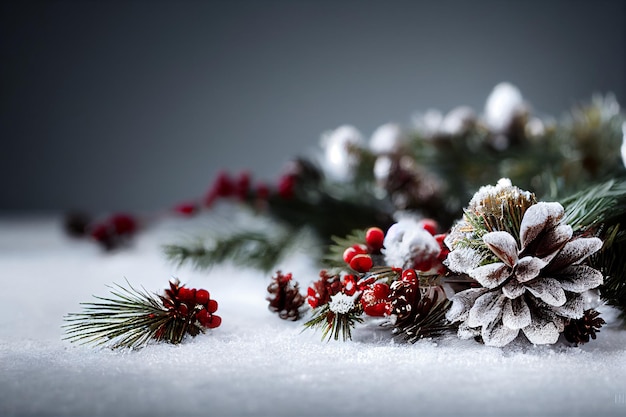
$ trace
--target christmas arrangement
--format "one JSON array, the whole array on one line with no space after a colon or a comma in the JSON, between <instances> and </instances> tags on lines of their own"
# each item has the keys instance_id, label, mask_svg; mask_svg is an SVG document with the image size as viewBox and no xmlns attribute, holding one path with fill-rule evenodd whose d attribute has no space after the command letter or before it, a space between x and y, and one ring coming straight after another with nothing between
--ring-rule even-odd
<instances>
[{"instance_id":1,"label":"christmas arrangement","mask_svg":"<svg viewBox=\"0 0 626 417\"><path fill-rule=\"evenodd\" d=\"M595 339L605 323L598 309L607 304L623 311L626 307L626 195L626 120L613 96L596 97L588 104L577 106L561 121L536 116L514 85L498 84L488 99L482 116L463 106L444 115L434 110L416 116L410 126L382 125L367 143L356 129L346 125L324 135L320 154L292 161L274 185L253 181L247 172L235 177L222 172L203 198L174 206L173 214L192 217L219 204L236 204L276 223L270 230L237 229L208 241L178 242L164 246L164 256L178 264L190 263L203 270L225 261L258 269L266 278L291 248L310 238L320 249L318 277L296 277L311 283L303 293L291 273L274 272L265 294L270 310L284 320L304 320L304 327L321 331L322 339L347 341L364 321L374 322L389 332L390 337L409 342L450 334L500 348L518 339L534 344L583 344ZM188 289L175 280L162 295L116 286L112 298L98 298L98 302L85 304L83 312L67 315L66 330L70 341L136 348L152 341L175 343L221 325L216 303L205 290ZM70 234L91 237L109 251L127 244L147 222L128 214L117 214L95 222L83 215L72 214L65 224Z\"/></svg>"}]
</instances>

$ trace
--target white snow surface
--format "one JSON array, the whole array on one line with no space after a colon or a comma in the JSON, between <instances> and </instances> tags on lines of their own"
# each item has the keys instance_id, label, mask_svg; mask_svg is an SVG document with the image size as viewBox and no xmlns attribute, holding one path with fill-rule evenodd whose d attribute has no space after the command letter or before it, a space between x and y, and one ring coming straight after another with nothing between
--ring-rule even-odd
<instances>
[{"instance_id":1,"label":"white snow surface","mask_svg":"<svg viewBox=\"0 0 626 417\"><path fill-rule=\"evenodd\" d=\"M0 299L0 415L85 416L503 416L626 416L626 331L617 320L615 310L606 309L604 317L612 322L602 329L597 340L581 347L535 346L518 340L504 348L489 348L470 340L459 340L453 335L437 340L423 340L411 345L395 340L374 322L363 324L353 333L353 342L322 342L320 332L303 331L302 322L285 322L269 311L265 297L270 275L226 264L205 272L170 264L161 253L161 245L203 232L202 221L166 221L141 233L132 248L108 254L86 241L77 241L63 235L60 218L0 218L0 268L4 284ZM176 346L156 343L138 351L120 351L76 345L62 340L63 315L80 310L79 303L93 301L92 295L108 295L107 284L129 282L159 293L174 275L192 287L206 288L219 303L218 313L223 319L222 326ZM304 253L295 253L279 266L285 272L292 272L303 290L317 278L317 268Z\"/></svg>"}]
</instances>

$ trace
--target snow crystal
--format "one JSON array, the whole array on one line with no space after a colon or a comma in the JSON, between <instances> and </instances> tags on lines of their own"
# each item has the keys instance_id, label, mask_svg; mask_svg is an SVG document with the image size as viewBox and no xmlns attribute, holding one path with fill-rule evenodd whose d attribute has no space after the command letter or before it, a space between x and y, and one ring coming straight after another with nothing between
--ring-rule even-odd
<instances>
[{"instance_id":1,"label":"snow crystal","mask_svg":"<svg viewBox=\"0 0 626 417\"><path fill-rule=\"evenodd\" d=\"M330 310L334 313L339 314L346 314L350 312L355 306L354 301L354 296L350 296L341 292L331 296L328 306Z\"/></svg>"}]
</instances>

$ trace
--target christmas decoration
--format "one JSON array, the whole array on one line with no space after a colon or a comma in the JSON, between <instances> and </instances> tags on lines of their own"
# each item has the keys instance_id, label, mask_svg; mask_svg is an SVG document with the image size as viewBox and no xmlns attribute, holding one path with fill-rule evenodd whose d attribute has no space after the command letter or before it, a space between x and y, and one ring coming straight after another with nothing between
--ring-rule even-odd
<instances>
[{"instance_id":1,"label":"christmas decoration","mask_svg":"<svg viewBox=\"0 0 626 417\"><path fill-rule=\"evenodd\" d=\"M115 349L120 348L140 348L152 341L180 344L187 335L194 337L208 329L219 327L222 318L214 314L218 307L217 301L210 298L209 292L203 289L186 288L176 279L171 281L169 288L165 290L163 295L152 294L142 290L137 290L129 284L127 288L115 284L110 293L116 298L94 297L102 302L83 303L83 313L69 313L65 318L66 324L63 326L67 335L67 340L84 344L105 345Z\"/></svg>"},{"instance_id":2,"label":"christmas decoration","mask_svg":"<svg viewBox=\"0 0 626 417\"><path fill-rule=\"evenodd\" d=\"M319 278L308 286L304 295L290 274L275 273L268 288L269 308L284 319L296 320L305 313L304 299L311 309L305 328L321 329L323 339L348 340L360 323L372 320L389 330L390 336L410 342L454 331L462 338L474 338L489 346L505 346L517 338L536 344L555 344L561 337L576 345L594 339L604 321L596 310L604 303L626 311L626 266L622 255L626 249L626 119L613 95L594 96L588 104L577 105L561 121L537 116L516 86L501 82L488 96L483 113L461 106L445 114L433 109L415 116L409 125L383 124L368 138L352 126L344 125L323 134L318 155L291 160L275 182L256 181L247 171L234 175L221 171L203 197L176 204L171 212L188 218L223 204L237 204L270 223L264 230L241 227L210 233L210 237L166 245L163 253L173 262L207 269L224 261L270 272L290 251L305 242L321 249ZM124 244L147 222L136 216L116 214L103 221L67 221L67 231L76 235L83 231L109 250ZM212 322L202 308L188 320L202 325ZM182 315L176 302L161 317ZM183 303L189 312L198 308Z\"/></svg>"},{"instance_id":3,"label":"christmas decoration","mask_svg":"<svg viewBox=\"0 0 626 417\"><path fill-rule=\"evenodd\" d=\"M296 321L301 318L300 309L306 299L300 294L298 284L292 282L292 273L284 274L280 271L277 271L267 289L269 294L267 298L269 302L269 309L273 312L277 313L281 319Z\"/></svg>"}]
</instances>

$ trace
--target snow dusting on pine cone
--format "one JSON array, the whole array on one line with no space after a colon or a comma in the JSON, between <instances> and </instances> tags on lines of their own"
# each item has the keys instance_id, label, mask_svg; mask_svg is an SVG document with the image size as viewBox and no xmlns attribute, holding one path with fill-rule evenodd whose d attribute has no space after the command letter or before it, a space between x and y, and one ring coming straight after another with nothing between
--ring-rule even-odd
<instances>
[{"instance_id":1,"label":"snow dusting on pine cone","mask_svg":"<svg viewBox=\"0 0 626 417\"><path fill-rule=\"evenodd\" d=\"M603 277L600 272L580 263L602 247L602 241L597 238L573 237L572 227L561 222L565 209L558 203L540 202L529 207L524 213L520 226L519 241L506 231L495 231L484 234L482 238L490 252L490 258L498 261L471 268L466 272L482 286L457 293L452 299L453 304L446 316L451 322L460 322L459 336L465 338L480 335L487 346L504 346L516 338L521 330L533 344L554 344L569 320L582 318L584 310L584 293L603 284ZM456 262L450 262L448 266L453 270L459 269Z\"/></svg>"},{"instance_id":2,"label":"snow dusting on pine cone","mask_svg":"<svg viewBox=\"0 0 626 417\"><path fill-rule=\"evenodd\" d=\"M385 236L383 253L385 257L386 264L391 266L398 267L405 269L414 268L416 264L437 258L441 250L440 246L434 237L427 231L414 219L407 218L401 220L390 227Z\"/></svg>"}]
</instances>

